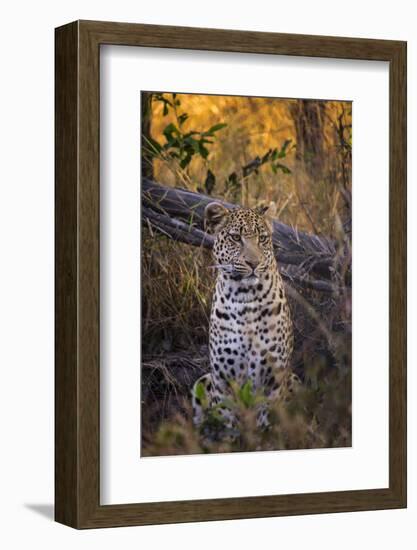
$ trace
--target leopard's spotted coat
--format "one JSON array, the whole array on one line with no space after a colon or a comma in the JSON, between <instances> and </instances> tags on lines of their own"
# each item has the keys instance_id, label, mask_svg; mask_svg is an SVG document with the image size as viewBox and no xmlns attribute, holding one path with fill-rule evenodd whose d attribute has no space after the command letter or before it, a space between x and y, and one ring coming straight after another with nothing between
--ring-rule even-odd
<instances>
[{"instance_id":1,"label":"leopard's spotted coat","mask_svg":"<svg viewBox=\"0 0 417 550\"><path fill-rule=\"evenodd\" d=\"M290 359L293 347L293 326L282 279L273 253L272 234L272 206L266 211L241 208L228 211L220 203L211 203L206 207L205 216L206 229L215 234L213 254L218 273L212 304L209 333L210 373L203 376L195 383L192 394L194 423L198 426L204 421L206 410L215 404L229 426L236 425L234 416L223 402L230 393L231 382L235 381L241 387L250 379L253 391L260 392L270 400L291 393L293 384L298 378L290 372ZM261 407L258 418L258 425L263 426L268 425L267 408ZM197 384L203 384L205 398L205 408L198 397Z\"/></svg>"}]
</instances>

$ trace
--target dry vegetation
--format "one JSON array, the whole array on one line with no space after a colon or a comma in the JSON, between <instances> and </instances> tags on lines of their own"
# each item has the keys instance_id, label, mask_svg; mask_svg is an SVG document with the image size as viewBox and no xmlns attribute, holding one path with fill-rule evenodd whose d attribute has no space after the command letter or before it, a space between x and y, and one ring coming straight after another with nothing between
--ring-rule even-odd
<instances>
[{"instance_id":1,"label":"dry vegetation","mask_svg":"<svg viewBox=\"0 0 417 550\"><path fill-rule=\"evenodd\" d=\"M276 201L279 220L299 230L330 237L334 243L334 262L328 276L334 290L323 292L307 289L290 278L295 267L281 262L280 266L286 275L287 287L295 328L295 350L292 365L304 383L296 397L286 405L276 404L273 410L271 429L265 433L255 429L253 406L236 395L235 406L239 409L243 427L239 438L232 442L216 441L194 430L190 418L189 390L197 377L208 370L207 350L210 303L215 274L209 269L211 252L169 238L144 216L142 234L142 454L157 455L347 446L351 444L351 328L350 250L351 142L351 107L350 103L211 96L160 94L142 95L142 174L167 186L184 188L239 204L254 206L262 202ZM297 270L309 271L307 262Z\"/></svg>"}]
</instances>

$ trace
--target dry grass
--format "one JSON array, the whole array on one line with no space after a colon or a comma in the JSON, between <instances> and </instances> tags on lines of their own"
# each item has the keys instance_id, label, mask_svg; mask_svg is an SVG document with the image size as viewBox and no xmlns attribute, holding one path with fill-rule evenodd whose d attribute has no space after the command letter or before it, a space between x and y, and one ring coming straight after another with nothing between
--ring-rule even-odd
<instances>
[{"instance_id":1,"label":"dry grass","mask_svg":"<svg viewBox=\"0 0 417 550\"><path fill-rule=\"evenodd\" d=\"M207 330L209 318L210 299L214 283L213 272L207 268L209 262L208 253L203 249L194 248L168 239L164 236L153 234L144 228L142 244L142 325L143 337L142 352L146 355L157 353L197 348L201 345L207 343Z\"/></svg>"},{"instance_id":2,"label":"dry grass","mask_svg":"<svg viewBox=\"0 0 417 550\"><path fill-rule=\"evenodd\" d=\"M346 256L346 262L333 275L339 289L337 294L327 294L287 287L295 330L295 350L292 365L304 383L296 397L288 404L277 404L273 407L271 429L264 433L255 428L255 411L236 400L243 428L235 441L212 441L193 428L190 415L190 388L199 375L208 370L207 347L210 304L214 281L209 252L170 240L144 226L142 234L142 454L149 455L191 454L197 453L350 446L351 439L351 307L349 235L346 231L350 224L351 159L349 153L350 105L327 101L322 129L324 152L319 174L315 178L304 159L297 158L297 148L292 148L283 161L291 173L274 173L267 164L245 178L240 177L238 188L228 189L224 182L232 172L241 173L242 166L290 138L295 145L297 136L291 112L297 101L224 97L180 95L181 109L190 115L185 124L188 130L195 128L201 131L218 122L228 123L211 145L208 158L195 157L186 169L181 169L175 159L160 155L153 163L154 177L165 184L200 189L209 169L216 177L216 185L211 194L236 202L251 205L272 200L277 203L280 220L301 230L326 234L339 243ZM162 104L153 104L151 129L153 138L163 142L162 131L174 115L162 116Z\"/></svg>"},{"instance_id":3,"label":"dry grass","mask_svg":"<svg viewBox=\"0 0 417 550\"><path fill-rule=\"evenodd\" d=\"M332 234L334 227L334 212L343 208L340 193L340 186L343 180L344 140L348 146L351 139L351 104L347 102L327 101L321 129L325 149L322 161L322 169L318 179L305 171L303 165L297 157L297 132L291 113L299 100L183 94L178 94L181 112L186 112L190 115L184 124L184 130L204 130L219 122L224 122L228 125L218 133L211 147L208 159L195 157L186 172L179 170L175 160L160 157L154 161L155 179L169 185L187 187L194 190L201 186L209 169L215 174L218 182L213 194L244 205L253 206L260 201L274 201L281 221L302 230ZM287 156L281 161L292 171L289 175L280 171L276 173L266 166L243 181L238 193L226 189L224 183L230 174L238 171L257 156L262 157L269 149L280 148L286 140L291 140ZM154 101L151 131L153 138L163 141L163 129L168 123L175 122L174 114L170 111L165 117L162 113L163 105ZM346 179L350 180L350 174L346 174Z\"/></svg>"},{"instance_id":4,"label":"dry grass","mask_svg":"<svg viewBox=\"0 0 417 550\"><path fill-rule=\"evenodd\" d=\"M143 449L144 456L172 455L280 450L297 449L349 447L351 443L350 388L351 380L347 371L343 372L334 372L315 384L304 384L289 402L276 402L270 409L270 426L268 430L260 430L256 425L257 411L254 406L248 406L237 397L234 398L234 410L239 418L239 431L233 439L226 437L216 437L215 434L224 434L224 429L217 418L209 417L200 432L193 427L189 408L186 403L183 412L174 414L168 421L162 422L155 434L145 445ZM315 372L319 372L323 365L319 365Z\"/></svg>"}]
</instances>

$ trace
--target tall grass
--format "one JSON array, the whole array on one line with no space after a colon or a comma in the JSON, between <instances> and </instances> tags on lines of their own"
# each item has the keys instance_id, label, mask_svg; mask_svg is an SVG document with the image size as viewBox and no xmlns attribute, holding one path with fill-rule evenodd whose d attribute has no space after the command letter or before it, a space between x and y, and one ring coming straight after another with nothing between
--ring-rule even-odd
<instances>
[{"instance_id":1,"label":"tall grass","mask_svg":"<svg viewBox=\"0 0 417 550\"><path fill-rule=\"evenodd\" d=\"M209 252L167 239L165 236L151 233L145 227L143 231L142 250L142 330L143 334L142 351L145 355L197 348L207 343L207 332L209 320L210 300L214 283L213 272L207 268L209 260Z\"/></svg>"},{"instance_id":2,"label":"tall grass","mask_svg":"<svg viewBox=\"0 0 417 550\"><path fill-rule=\"evenodd\" d=\"M213 194L247 206L255 206L259 201L276 202L280 220L301 230L331 234L333 230L334 212L343 210L343 201L340 195L340 189L350 185L351 160L349 156L351 147L351 103L338 101L326 101L322 117L321 135L324 147L321 162L322 170L317 174L308 173L304 167L304 162L297 156L297 134L295 121L291 114L299 100L186 94L177 94L181 111L190 115L184 124L184 130L204 130L221 121L228 125L216 135L207 160L197 155L185 171L178 168L176 161L165 156L155 158L153 167L156 180L175 186L188 187L195 190L202 186L209 168L216 176L217 183ZM272 171L270 166L266 166L242 181L238 194L232 189L227 189L224 183L231 173L239 173L242 167L258 156L262 157L268 150L281 146L287 140L291 141L286 157L281 162L290 169L290 173ZM163 104L153 101L151 133L154 138L163 141L163 129L175 120L173 112L163 115ZM305 150L306 161L314 153Z\"/></svg>"},{"instance_id":3,"label":"tall grass","mask_svg":"<svg viewBox=\"0 0 417 550\"><path fill-rule=\"evenodd\" d=\"M271 415L271 428L264 433L255 427L255 410L237 401L242 427L239 437L232 441L210 439L192 427L190 411L190 390L194 381L209 368L207 351L209 315L214 282L210 252L174 241L144 225L142 229L141 281L142 287L142 454L159 455L346 446L351 445L351 313L350 264L351 116L349 103L326 102L322 127L324 148L320 172L315 175L306 166L306 159L297 156L297 134L292 111L298 100L283 100L179 94L181 110L189 115L184 128L203 130L221 121L228 125L217 133L206 159L196 154L186 169L182 169L175 158L160 154L153 159L152 166L155 179L165 184L201 190L209 170L215 175L216 183L211 193L237 203L254 206L260 202L276 201L279 219L301 230L329 235L339 244L340 253L345 255L344 267L335 269L333 278L339 290L332 295L287 287L294 324L295 344L292 367L302 380L302 387L288 403L275 403ZM242 167L274 148L280 149L286 140L291 142L282 161L289 171L273 171L267 163L246 177L242 176ZM163 143L163 129L175 119L171 112L164 116L162 103L154 102L151 115L151 136ZM226 181L232 172L238 175L238 185L230 187Z\"/></svg>"}]
</instances>

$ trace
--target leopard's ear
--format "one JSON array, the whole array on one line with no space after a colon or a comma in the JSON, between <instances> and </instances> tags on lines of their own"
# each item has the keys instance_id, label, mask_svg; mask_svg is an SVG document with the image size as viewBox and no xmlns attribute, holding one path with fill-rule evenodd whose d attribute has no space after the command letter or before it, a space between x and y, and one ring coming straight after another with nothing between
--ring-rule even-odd
<instances>
[{"instance_id":1,"label":"leopard's ear","mask_svg":"<svg viewBox=\"0 0 417 550\"><path fill-rule=\"evenodd\" d=\"M268 227L272 234L273 228L273 221L277 214L276 205L274 202L270 202L270 204L259 208L258 211L259 214L262 215L266 222Z\"/></svg>"},{"instance_id":2,"label":"leopard's ear","mask_svg":"<svg viewBox=\"0 0 417 550\"><path fill-rule=\"evenodd\" d=\"M269 206L267 205L258 205L260 206L256 206L255 211L258 214L262 216L263 216L266 211L268 210Z\"/></svg>"},{"instance_id":3,"label":"leopard's ear","mask_svg":"<svg viewBox=\"0 0 417 550\"><path fill-rule=\"evenodd\" d=\"M204 216L204 227L207 233L215 233L219 231L229 211L220 203L216 202L211 202L205 207Z\"/></svg>"}]
</instances>

